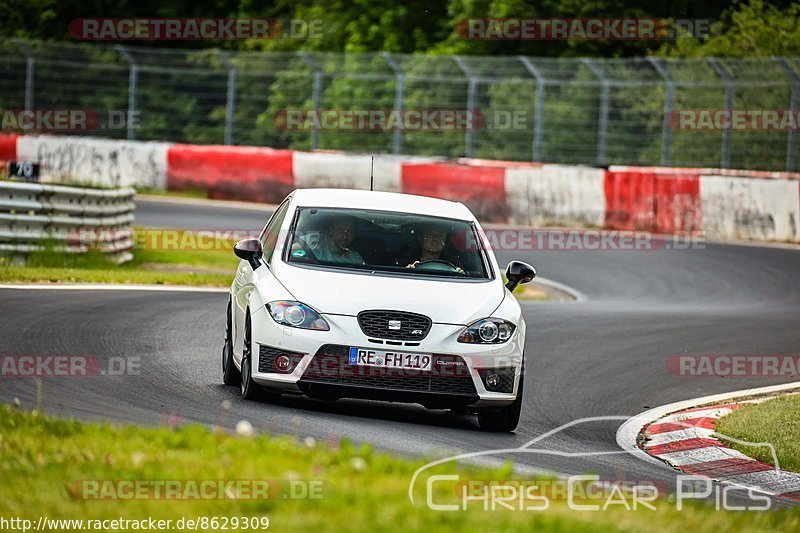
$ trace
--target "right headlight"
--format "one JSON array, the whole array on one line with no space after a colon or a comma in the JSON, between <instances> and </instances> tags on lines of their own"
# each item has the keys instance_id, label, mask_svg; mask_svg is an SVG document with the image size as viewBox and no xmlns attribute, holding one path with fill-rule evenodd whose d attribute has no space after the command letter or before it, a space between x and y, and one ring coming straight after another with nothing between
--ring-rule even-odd
<instances>
[{"instance_id":1,"label":"right headlight","mask_svg":"<svg viewBox=\"0 0 800 533\"><path fill-rule=\"evenodd\" d=\"M282 325L304 329L328 331L330 328L326 321L314 310L308 306L299 302L293 301L273 301L266 305L268 312L275 322Z\"/></svg>"},{"instance_id":2,"label":"right headlight","mask_svg":"<svg viewBox=\"0 0 800 533\"><path fill-rule=\"evenodd\" d=\"M457 340L462 343L483 344L499 344L508 341L511 337L516 327L513 323L499 318L487 318L476 321L466 328L459 336Z\"/></svg>"}]
</instances>

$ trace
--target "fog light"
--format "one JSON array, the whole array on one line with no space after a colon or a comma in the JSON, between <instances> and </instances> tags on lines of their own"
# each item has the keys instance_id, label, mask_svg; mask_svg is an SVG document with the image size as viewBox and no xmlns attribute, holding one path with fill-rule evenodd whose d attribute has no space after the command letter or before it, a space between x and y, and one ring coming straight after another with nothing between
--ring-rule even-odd
<instances>
[{"instance_id":1,"label":"fog light","mask_svg":"<svg viewBox=\"0 0 800 533\"><path fill-rule=\"evenodd\" d=\"M275 363L277 369L282 372L286 372L290 368L291 364L291 359L285 355L281 355L276 358Z\"/></svg>"},{"instance_id":2,"label":"fog light","mask_svg":"<svg viewBox=\"0 0 800 533\"><path fill-rule=\"evenodd\" d=\"M494 390L498 388L501 382L501 377L496 373L492 373L487 376L486 381L487 388Z\"/></svg>"}]
</instances>

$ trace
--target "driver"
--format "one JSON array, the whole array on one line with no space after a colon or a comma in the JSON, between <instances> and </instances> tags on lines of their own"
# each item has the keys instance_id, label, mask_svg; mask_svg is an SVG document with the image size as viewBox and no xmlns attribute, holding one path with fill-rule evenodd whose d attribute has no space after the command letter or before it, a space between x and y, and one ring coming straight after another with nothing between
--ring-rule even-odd
<instances>
[{"instance_id":1,"label":"driver","mask_svg":"<svg viewBox=\"0 0 800 533\"><path fill-rule=\"evenodd\" d=\"M448 232L447 229L437 225L429 224L420 227L418 231L418 241L420 248L420 255L419 259L407 265L406 268L416 268L421 262L429 260L438 260L452 262L442 258L442 253L444 249ZM454 265L458 273L464 273L463 269L456 265Z\"/></svg>"},{"instance_id":2,"label":"driver","mask_svg":"<svg viewBox=\"0 0 800 533\"><path fill-rule=\"evenodd\" d=\"M319 261L325 263L334 263L364 266L365 262L362 256L352 246L356 236L356 221L354 217L343 215L336 215L329 219L329 223L325 229L320 232L318 243L313 248L304 237L300 237L305 243L296 242L292 248L293 252L302 249L304 243L311 249L315 258Z\"/></svg>"}]
</instances>

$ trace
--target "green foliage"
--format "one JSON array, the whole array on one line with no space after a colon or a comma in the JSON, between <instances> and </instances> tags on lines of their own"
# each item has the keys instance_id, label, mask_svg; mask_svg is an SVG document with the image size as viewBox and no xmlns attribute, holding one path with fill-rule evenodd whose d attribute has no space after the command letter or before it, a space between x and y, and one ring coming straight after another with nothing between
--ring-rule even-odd
<instances>
[{"instance_id":1,"label":"green foliage","mask_svg":"<svg viewBox=\"0 0 800 533\"><path fill-rule=\"evenodd\" d=\"M722 14L722 18L711 27L710 37L705 40L687 37L666 43L658 52L660 55L674 57L743 57L796 56L800 55L800 4L792 3L783 9L762 0L739 0Z\"/></svg>"}]
</instances>

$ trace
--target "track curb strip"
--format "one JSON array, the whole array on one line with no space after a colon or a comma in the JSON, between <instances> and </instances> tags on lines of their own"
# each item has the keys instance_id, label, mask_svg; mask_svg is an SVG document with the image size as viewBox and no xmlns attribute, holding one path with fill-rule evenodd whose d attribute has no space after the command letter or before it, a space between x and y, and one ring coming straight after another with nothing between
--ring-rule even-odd
<instances>
[{"instance_id":1,"label":"track curb strip","mask_svg":"<svg viewBox=\"0 0 800 533\"><path fill-rule=\"evenodd\" d=\"M624 449L642 458L688 474L712 479L719 483L739 486L774 496L800 501L800 474L781 470L776 466L753 459L729 447L716 438L715 429L718 420L724 416L743 406L762 402L775 397L780 393L800 388L800 382L758 389L754 389L692 400L653 409L631 419L621 426L617 433L617 442ZM753 446L768 446L768 443L758 443ZM767 395L753 399L754 395Z\"/></svg>"}]
</instances>

